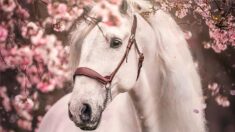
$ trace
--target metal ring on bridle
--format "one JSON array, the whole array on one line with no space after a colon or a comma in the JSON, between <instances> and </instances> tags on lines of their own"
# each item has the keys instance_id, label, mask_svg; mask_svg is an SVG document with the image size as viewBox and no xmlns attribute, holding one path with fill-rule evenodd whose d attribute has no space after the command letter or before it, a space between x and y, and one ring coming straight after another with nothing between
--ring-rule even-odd
<instances>
[{"instance_id":1,"label":"metal ring on bridle","mask_svg":"<svg viewBox=\"0 0 235 132\"><path fill-rule=\"evenodd\" d=\"M130 38L129 38L131 42L133 42L135 38L135 34L131 34Z\"/></svg>"},{"instance_id":2,"label":"metal ring on bridle","mask_svg":"<svg viewBox=\"0 0 235 132\"><path fill-rule=\"evenodd\" d=\"M110 82L106 84L105 87L107 89L109 89L111 87L111 83Z\"/></svg>"}]
</instances>

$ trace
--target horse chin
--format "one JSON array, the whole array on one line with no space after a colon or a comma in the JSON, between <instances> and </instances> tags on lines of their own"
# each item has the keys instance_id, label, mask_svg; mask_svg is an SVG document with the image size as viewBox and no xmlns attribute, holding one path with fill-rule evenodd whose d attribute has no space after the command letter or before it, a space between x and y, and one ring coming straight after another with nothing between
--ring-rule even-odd
<instances>
[{"instance_id":1,"label":"horse chin","mask_svg":"<svg viewBox=\"0 0 235 132\"><path fill-rule=\"evenodd\" d=\"M82 130L86 130L89 131L96 130L100 123L102 113L101 111L100 116L97 117L96 120L92 121L87 121L89 122L84 123L74 124Z\"/></svg>"},{"instance_id":2,"label":"horse chin","mask_svg":"<svg viewBox=\"0 0 235 132\"><path fill-rule=\"evenodd\" d=\"M91 123L92 124L88 123L86 124L77 124L78 127L82 130L88 130L86 131L96 130L97 126L98 128L99 123L93 123L95 124Z\"/></svg>"}]
</instances>

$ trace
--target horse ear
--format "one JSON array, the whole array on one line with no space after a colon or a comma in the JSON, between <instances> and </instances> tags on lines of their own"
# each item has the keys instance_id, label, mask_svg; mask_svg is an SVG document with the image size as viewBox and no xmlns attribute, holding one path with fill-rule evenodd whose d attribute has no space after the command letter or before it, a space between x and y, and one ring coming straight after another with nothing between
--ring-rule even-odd
<instances>
[{"instance_id":1,"label":"horse ear","mask_svg":"<svg viewBox=\"0 0 235 132\"><path fill-rule=\"evenodd\" d=\"M123 14L127 14L128 7L128 3L127 0L122 0L122 2L119 8L120 12Z\"/></svg>"}]
</instances>

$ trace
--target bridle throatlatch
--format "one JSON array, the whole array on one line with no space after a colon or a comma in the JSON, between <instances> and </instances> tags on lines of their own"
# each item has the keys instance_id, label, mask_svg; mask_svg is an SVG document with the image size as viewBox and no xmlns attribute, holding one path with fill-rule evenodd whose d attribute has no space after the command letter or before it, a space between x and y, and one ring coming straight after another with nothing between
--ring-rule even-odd
<instances>
[{"instance_id":1,"label":"bridle throatlatch","mask_svg":"<svg viewBox=\"0 0 235 132\"><path fill-rule=\"evenodd\" d=\"M138 66L137 76L136 80L138 80L142 66L144 60L144 56L142 52L140 52L139 48L136 41L135 37L137 25L137 19L135 15L134 14L133 26L132 24L131 34L128 41L128 45L127 45L125 53L122 58L115 70L109 75L105 76L103 76L97 72L87 67L78 67L75 72L73 76L74 81L75 79L75 77L78 76L85 76L96 80L106 86L104 87L106 88L110 88L111 86L112 81L118 71L126 59L126 63L127 61L127 60L129 52L133 46L134 45L139 57Z\"/></svg>"}]
</instances>

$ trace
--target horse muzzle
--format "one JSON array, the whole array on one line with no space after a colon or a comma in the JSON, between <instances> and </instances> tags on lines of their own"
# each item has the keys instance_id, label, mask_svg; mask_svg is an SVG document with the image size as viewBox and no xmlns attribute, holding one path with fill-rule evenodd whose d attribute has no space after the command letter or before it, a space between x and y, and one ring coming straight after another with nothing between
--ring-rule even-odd
<instances>
[{"instance_id":1,"label":"horse muzzle","mask_svg":"<svg viewBox=\"0 0 235 132\"><path fill-rule=\"evenodd\" d=\"M102 109L100 108L92 108L90 104L85 103L80 105L79 104L78 110L70 109L70 103L69 106L68 113L69 117L74 123L76 126L83 130L95 130L98 126L99 125L102 112Z\"/></svg>"}]
</instances>

